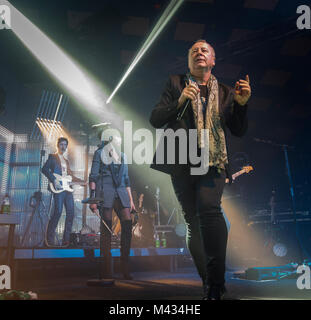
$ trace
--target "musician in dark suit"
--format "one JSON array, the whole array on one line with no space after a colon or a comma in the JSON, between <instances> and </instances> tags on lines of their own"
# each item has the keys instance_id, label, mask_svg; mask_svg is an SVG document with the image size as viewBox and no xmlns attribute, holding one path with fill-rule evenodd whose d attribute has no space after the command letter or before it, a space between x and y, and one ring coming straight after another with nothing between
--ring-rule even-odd
<instances>
[{"instance_id":1,"label":"musician in dark suit","mask_svg":"<svg viewBox=\"0 0 311 320\"><path fill-rule=\"evenodd\" d=\"M53 193L54 203L54 211L49 221L47 230L46 239L47 245L53 245L54 243L55 231L63 209L63 205L65 205L66 212L66 216L64 232L62 242L63 246L69 246L69 239L72 228L74 216L74 204L73 193L68 191L63 191L59 193ZM46 162L42 168L42 172L48 179L52 183L55 190L61 190L62 188L61 182L59 182L53 174L55 173L61 176L65 176L70 175L73 182L81 182L82 185L84 181L74 176L70 168L69 162L64 156L68 146L68 138L60 137L57 142L57 146L58 152L54 154L50 154ZM50 186L48 186L48 190L52 192Z\"/></svg>"},{"instance_id":2,"label":"musician in dark suit","mask_svg":"<svg viewBox=\"0 0 311 320\"><path fill-rule=\"evenodd\" d=\"M129 272L129 256L131 244L132 232L132 220L131 211L135 209L130 186L126 156L121 150L121 139L120 137L107 134L107 131L103 131L101 138L102 143L96 151L93 157L92 165L89 179L91 194L91 198L96 196L103 199L99 206L91 203L90 208L93 212L99 209L99 212L109 229L101 223L101 229L103 233L103 242L101 245L103 248L104 262L110 262L112 215L112 211L115 210L121 223L121 257L120 257L122 273L124 278L130 280L132 277ZM104 272L107 277L111 276L109 265L104 265Z\"/></svg>"},{"instance_id":3,"label":"musician in dark suit","mask_svg":"<svg viewBox=\"0 0 311 320\"><path fill-rule=\"evenodd\" d=\"M227 230L224 218L221 212L221 199L228 170L229 160L227 149L227 135L228 129L234 135L239 137L245 134L247 127L247 102L251 94L248 76L236 82L234 89L218 82L216 78L211 72L215 64L215 52L212 46L204 40L199 40L188 50L188 65L190 70L188 74L171 76L162 94L160 101L153 110L149 122L156 128L166 127L166 133L170 128L173 133L179 129L187 135L188 146L184 144L179 145L179 139L175 139L175 164L167 161L168 151L164 148L164 161L157 163L158 148L151 168L170 174L174 190L183 210L188 229L187 236L187 243L199 274L202 279L204 291L203 299L220 299L225 291L225 262L227 239ZM191 153L186 162L179 163L179 152L183 147L189 149L189 134L191 128L199 135L193 143L197 145L198 154L206 152L208 156L201 160L208 159L204 164L208 170L195 175L190 171L195 167L190 160ZM168 143L168 138L163 138L164 145ZM182 110L186 110L182 117L181 114ZM206 133L208 139L204 138Z\"/></svg>"}]
</instances>

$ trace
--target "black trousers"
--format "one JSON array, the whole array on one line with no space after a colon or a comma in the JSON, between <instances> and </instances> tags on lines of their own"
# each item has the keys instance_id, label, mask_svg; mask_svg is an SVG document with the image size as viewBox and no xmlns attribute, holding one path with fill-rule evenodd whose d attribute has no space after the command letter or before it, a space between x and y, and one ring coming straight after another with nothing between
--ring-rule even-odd
<instances>
[{"instance_id":1,"label":"black trousers","mask_svg":"<svg viewBox=\"0 0 311 320\"><path fill-rule=\"evenodd\" d=\"M202 279L204 284L210 286L223 286L225 282L225 260L228 234L225 221L221 209L221 199L225 183L226 174L224 169L219 171L215 167L211 167L206 175L198 176L185 175L179 176L171 176L174 189L177 197L182 207L187 227L187 244L199 274Z\"/></svg>"},{"instance_id":2,"label":"black trousers","mask_svg":"<svg viewBox=\"0 0 311 320\"><path fill-rule=\"evenodd\" d=\"M120 220L121 226L121 246L120 250L121 256L120 255L121 264L123 264L124 269L126 269L129 259L130 250L131 246L132 232L132 222L130 212L130 208L125 208L122 204L120 198L115 198L112 208L100 207L100 214L102 218L105 222L111 231L112 229L112 213L114 208L117 215ZM102 239L103 240L100 244L100 247L103 254L104 261L103 266L103 275L108 276L112 274L111 265L111 244L112 236L110 232L101 221L100 229L101 227Z\"/></svg>"}]
</instances>

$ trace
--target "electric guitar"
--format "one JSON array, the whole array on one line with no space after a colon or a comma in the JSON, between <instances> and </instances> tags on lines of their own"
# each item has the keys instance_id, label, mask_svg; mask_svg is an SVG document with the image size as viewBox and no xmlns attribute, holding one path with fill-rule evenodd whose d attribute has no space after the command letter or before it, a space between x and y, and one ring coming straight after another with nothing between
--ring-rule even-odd
<instances>
[{"instance_id":1,"label":"electric guitar","mask_svg":"<svg viewBox=\"0 0 311 320\"><path fill-rule=\"evenodd\" d=\"M74 185L86 185L86 182L72 182L72 176L68 175L66 176L62 176L58 174L54 173L53 174L57 181L61 184L62 188L56 190L53 183L49 183L50 189L53 193L60 193L66 191L72 192L75 190L71 187Z\"/></svg>"},{"instance_id":2,"label":"electric guitar","mask_svg":"<svg viewBox=\"0 0 311 320\"><path fill-rule=\"evenodd\" d=\"M233 181L239 176L245 173L249 173L250 171L254 170L252 166L245 166L242 168L243 169L237 172L232 175L232 179Z\"/></svg>"},{"instance_id":3,"label":"electric guitar","mask_svg":"<svg viewBox=\"0 0 311 320\"><path fill-rule=\"evenodd\" d=\"M245 166L242 168L243 169L237 172L232 175L232 179L234 180L239 176L245 173L249 173L250 171L254 170L252 166Z\"/></svg>"}]
</instances>

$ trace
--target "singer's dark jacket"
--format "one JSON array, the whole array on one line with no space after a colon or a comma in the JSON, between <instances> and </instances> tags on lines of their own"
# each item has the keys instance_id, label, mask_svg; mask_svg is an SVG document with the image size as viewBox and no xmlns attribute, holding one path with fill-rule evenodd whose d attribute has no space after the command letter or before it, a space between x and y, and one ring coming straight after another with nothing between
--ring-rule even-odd
<instances>
[{"instance_id":1,"label":"singer's dark jacket","mask_svg":"<svg viewBox=\"0 0 311 320\"><path fill-rule=\"evenodd\" d=\"M160 101L153 109L150 118L151 125L156 128L161 128L165 125L165 130L170 128L175 131L181 128L183 128L187 130L196 128L191 104L190 104L181 120L177 120L178 113L183 109L183 106L177 110L178 100L185 86L185 83L187 79L186 75L171 75L161 96ZM247 105L242 106L234 101L234 89L227 86L221 83L218 83L219 89L219 109L221 120L221 124L226 136L226 144L227 140L228 128L232 134L239 137L243 136L247 130ZM166 142L164 142L165 147L164 158L164 164L156 164L156 153L150 168L172 175L177 176L181 174L188 174L190 166L188 159L188 164L179 164L178 141L176 137L175 142L175 164L168 164L166 160ZM226 169L228 176L231 176L229 164ZM228 145L227 143L228 157L229 159L229 155Z\"/></svg>"}]
</instances>

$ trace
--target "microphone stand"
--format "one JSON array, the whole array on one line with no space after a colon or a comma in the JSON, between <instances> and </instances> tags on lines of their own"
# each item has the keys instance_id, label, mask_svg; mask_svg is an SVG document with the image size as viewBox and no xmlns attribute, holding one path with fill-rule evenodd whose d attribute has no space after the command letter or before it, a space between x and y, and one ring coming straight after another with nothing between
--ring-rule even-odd
<instances>
[{"instance_id":1,"label":"microphone stand","mask_svg":"<svg viewBox=\"0 0 311 320\"><path fill-rule=\"evenodd\" d=\"M159 187L157 187L155 196L156 200L157 208L157 225L159 226L161 224L160 221L160 206L159 202L160 198L159 193L160 192Z\"/></svg>"},{"instance_id":2,"label":"microphone stand","mask_svg":"<svg viewBox=\"0 0 311 320\"><path fill-rule=\"evenodd\" d=\"M303 250L305 254L306 253L301 243L298 232L297 218L296 209L296 202L294 189L291 171L289 162L288 153L288 148L294 149L294 146L290 146L285 144L280 144L273 142L269 140L264 140L256 138L254 138L254 141L263 143L282 148L284 153L286 167L289 184L290 193L292 206L294 223L295 227L296 239L298 244L299 252L299 260L300 264L304 262L303 255Z\"/></svg>"},{"instance_id":3,"label":"microphone stand","mask_svg":"<svg viewBox=\"0 0 311 320\"><path fill-rule=\"evenodd\" d=\"M30 198L29 201L29 205L32 209L31 215L29 219L26 227L21 241L21 245L24 246L32 224L33 220L35 216L36 212L38 212L38 217L40 221L42 230L43 238L37 245L41 244L40 243L40 242L44 242L45 236L44 228L43 226L43 222L40 210L40 209L42 205L44 212L46 208L44 202L42 198L43 194L42 193L42 186L41 173L43 158L45 155L45 150L41 149L43 150L40 150L40 158L39 167L38 182L39 190L35 192L34 193Z\"/></svg>"}]
</instances>

